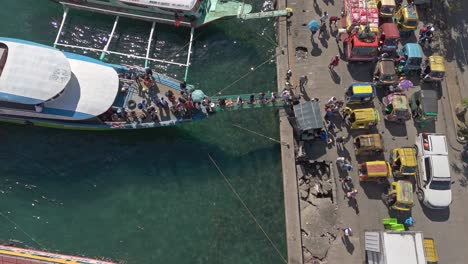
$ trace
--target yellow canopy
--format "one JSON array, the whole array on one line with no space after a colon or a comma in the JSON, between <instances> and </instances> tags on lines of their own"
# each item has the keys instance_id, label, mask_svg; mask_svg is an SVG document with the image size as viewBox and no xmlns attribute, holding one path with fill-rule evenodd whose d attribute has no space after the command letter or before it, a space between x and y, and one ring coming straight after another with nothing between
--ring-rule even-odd
<instances>
[{"instance_id":1,"label":"yellow canopy","mask_svg":"<svg viewBox=\"0 0 468 264\"><path fill-rule=\"evenodd\" d=\"M407 148L399 148L395 149L395 152L398 152L398 156L400 159L402 166L404 166L415 167L417 164L417 162L414 148L410 147L405 147Z\"/></svg>"},{"instance_id":2,"label":"yellow canopy","mask_svg":"<svg viewBox=\"0 0 468 264\"><path fill-rule=\"evenodd\" d=\"M396 6L395 1L396 0L381 0L382 5L385 6Z\"/></svg>"},{"instance_id":3,"label":"yellow canopy","mask_svg":"<svg viewBox=\"0 0 468 264\"><path fill-rule=\"evenodd\" d=\"M398 202L406 204L413 204L413 187L411 182L407 181L398 181L391 184L395 186L395 188Z\"/></svg>"},{"instance_id":4,"label":"yellow canopy","mask_svg":"<svg viewBox=\"0 0 468 264\"><path fill-rule=\"evenodd\" d=\"M385 161L369 161L365 163L365 164L367 168L367 173L368 177L388 177L390 176L391 168L389 163Z\"/></svg>"},{"instance_id":5,"label":"yellow canopy","mask_svg":"<svg viewBox=\"0 0 468 264\"><path fill-rule=\"evenodd\" d=\"M376 109L372 108L364 108L360 109L357 109L353 110L353 113L355 113L356 121L357 122L374 122L378 123L380 121L380 117L378 112Z\"/></svg>"},{"instance_id":6,"label":"yellow canopy","mask_svg":"<svg viewBox=\"0 0 468 264\"><path fill-rule=\"evenodd\" d=\"M445 68L444 59L442 56L430 56L429 59L429 65L431 69L431 71L444 72L445 72Z\"/></svg>"}]
</instances>

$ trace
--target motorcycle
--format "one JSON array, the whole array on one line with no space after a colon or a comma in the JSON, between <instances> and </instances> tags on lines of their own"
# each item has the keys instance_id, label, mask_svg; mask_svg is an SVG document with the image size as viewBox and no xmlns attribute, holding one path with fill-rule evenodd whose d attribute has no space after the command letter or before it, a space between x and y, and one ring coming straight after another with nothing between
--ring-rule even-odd
<instances>
[{"instance_id":1,"label":"motorcycle","mask_svg":"<svg viewBox=\"0 0 468 264\"><path fill-rule=\"evenodd\" d=\"M433 36L435 29L433 25L434 24L428 24L423 27L422 27L420 31L418 43L423 49L428 50L430 49L430 45L432 41Z\"/></svg>"}]
</instances>

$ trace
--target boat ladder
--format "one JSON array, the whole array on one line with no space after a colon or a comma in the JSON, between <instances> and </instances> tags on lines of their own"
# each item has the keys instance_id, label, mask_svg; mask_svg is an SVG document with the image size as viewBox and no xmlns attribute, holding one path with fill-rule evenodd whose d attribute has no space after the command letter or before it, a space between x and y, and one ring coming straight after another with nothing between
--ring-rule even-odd
<instances>
[{"instance_id":1,"label":"boat ladder","mask_svg":"<svg viewBox=\"0 0 468 264\"><path fill-rule=\"evenodd\" d=\"M148 44L146 50L146 55L145 57L132 54L127 54L122 52L112 51L109 50L109 46L114 36L119 20L120 16L116 16L113 26L106 43L102 49L69 44L59 41L63 30L64 25L66 22L69 11L69 7L64 5L64 11L57 35L54 42L54 47L60 46L67 48L73 48L101 53L100 58L101 62L107 55L112 54L119 55L137 59L144 60L144 66L145 68L149 67L149 62L158 62L164 64L168 64L181 66L185 67L185 71L184 80L187 80L188 71L190 64L194 32L194 27L191 27L189 44L186 62L184 63L175 62L167 60L155 58L150 57L150 53L152 41L156 24L156 21L153 21L152 24L148 40Z\"/></svg>"}]
</instances>

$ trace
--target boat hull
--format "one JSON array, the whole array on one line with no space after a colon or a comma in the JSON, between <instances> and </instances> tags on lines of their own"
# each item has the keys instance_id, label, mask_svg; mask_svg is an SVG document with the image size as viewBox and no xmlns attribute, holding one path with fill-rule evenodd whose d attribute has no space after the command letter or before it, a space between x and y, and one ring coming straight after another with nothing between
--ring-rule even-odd
<instances>
[{"instance_id":1,"label":"boat hull","mask_svg":"<svg viewBox=\"0 0 468 264\"><path fill-rule=\"evenodd\" d=\"M75 123L64 122L56 120L36 119L30 119L18 117L6 117L0 115L0 122L4 123L8 123L18 125L33 126L58 129L73 130L96 131L123 130L147 129L154 128L165 127L184 124L205 119L207 117L197 117L189 120L185 119L177 120L170 120L162 122L155 123L127 124L91 124L81 123L73 122Z\"/></svg>"}]
</instances>

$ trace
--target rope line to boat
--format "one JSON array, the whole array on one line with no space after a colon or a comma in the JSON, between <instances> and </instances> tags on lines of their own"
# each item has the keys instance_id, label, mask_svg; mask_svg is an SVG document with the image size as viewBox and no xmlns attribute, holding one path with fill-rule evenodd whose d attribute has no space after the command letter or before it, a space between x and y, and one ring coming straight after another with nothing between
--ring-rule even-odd
<instances>
[{"instance_id":1,"label":"rope line to boat","mask_svg":"<svg viewBox=\"0 0 468 264\"><path fill-rule=\"evenodd\" d=\"M187 47L190 43L190 42L189 40L186 44L176 51L174 52L165 59L168 60L176 57L177 54ZM195 37L194 37L192 42L194 42L204 34L204 32L203 32L199 34Z\"/></svg>"},{"instance_id":2,"label":"rope line to boat","mask_svg":"<svg viewBox=\"0 0 468 264\"><path fill-rule=\"evenodd\" d=\"M9 218L1 212L0 211L0 215L15 226L16 227L23 233L39 246L42 248L45 248L45 246L40 243L36 240L30 235L20 226L15 222Z\"/></svg>"},{"instance_id":3,"label":"rope line to boat","mask_svg":"<svg viewBox=\"0 0 468 264\"><path fill-rule=\"evenodd\" d=\"M208 152L208 156L211 161L218 171L223 177L225 181L228 185L231 190L242 204L250 216L254 221L259 228L263 233L277 253L283 261L285 263L287 263L287 261L283 255L281 253L275 244L266 232L262 227L259 222L237 192L229 181L213 158L212 158L210 154Z\"/></svg>"},{"instance_id":4,"label":"rope line to boat","mask_svg":"<svg viewBox=\"0 0 468 264\"><path fill-rule=\"evenodd\" d=\"M252 69L250 71L243 75L239 78L216 93L217 95L221 95L222 92L227 89L231 87L235 84L249 75L255 71L259 68L267 63L273 59L283 54L281 53L277 54L275 54L270 58L266 60L257 66Z\"/></svg>"},{"instance_id":5,"label":"rope line to boat","mask_svg":"<svg viewBox=\"0 0 468 264\"><path fill-rule=\"evenodd\" d=\"M250 130L241 126L237 124L232 124L232 126L234 126L238 128L242 129L257 135L268 139L275 142L280 143L280 144L285 146L289 148L289 144L285 142L272 138L257 132L252 130Z\"/></svg>"}]
</instances>

